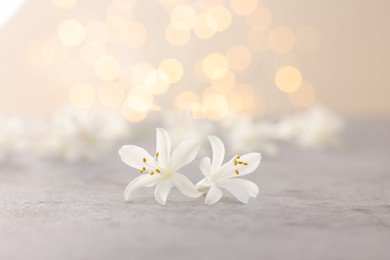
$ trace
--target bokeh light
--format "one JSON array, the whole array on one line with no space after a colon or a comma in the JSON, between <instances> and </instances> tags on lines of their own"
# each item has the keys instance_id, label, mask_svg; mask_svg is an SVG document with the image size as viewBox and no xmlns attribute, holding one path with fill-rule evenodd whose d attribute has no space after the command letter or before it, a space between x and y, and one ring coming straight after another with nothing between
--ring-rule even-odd
<instances>
[{"instance_id":1,"label":"bokeh light","mask_svg":"<svg viewBox=\"0 0 390 260\"><path fill-rule=\"evenodd\" d=\"M170 58L162 61L159 66L159 69L165 72L168 77L171 84L178 82L182 77L183 75L183 69L182 65L178 60L171 58Z\"/></svg>"},{"instance_id":2,"label":"bokeh light","mask_svg":"<svg viewBox=\"0 0 390 260\"><path fill-rule=\"evenodd\" d=\"M275 76L275 82L278 88L283 91L289 93L291 93L297 90L301 86L302 82L302 77L301 73L296 67L292 66L284 66L278 70Z\"/></svg>"},{"instance_id":3,"label":"bokeh light","mask_svg":"<svg viewBox=\"0 0 390 260\"><path fill-rule=\"evenodd\" d=\"M69 51L67 46L65 46L57 39L51 39L44 43L43 43L41 51L43 60L46 65L59 65L66 61L69 55Z\"/></svg>"},{"instance_id":4,"label":"bokeh light","mask_svg":"<svg viewBox=\"0 0 390 260\"><path fill-rule=\"evenodd\" d=\"M204 73L209 79L214 80L221 78L227 73L229 65L229 63L225 55L216 52L210 54L203 60L202 64L202 68Z\"/></svg>"},{"instance_id":5,"label":"bokeh light","mask_svg":"<svg viewBox=\"0 0 390 260\"><path fill-rule=\"evenodd\" d=\"M128 29L128 22L125 18L118 16L109 16L105 21L105 23L108 29L109 35L109 41L113 43L118 43L123 41L127 35Z\"/></svg>"},{"instance_id":6,"label":"bokeh light","mask_svg":"<svg viewBox=\"0 0 390 260\"><path fill-rule=\"evenodd\" d=\"M209 12L209 13L212 17L213 16L216 22L217 26L217 31L223 31L227 30L230 26L232 22L232 17L231 13L229 9L221 5L220 5L213 7Z\"/></svg>"},{"instance_id":7,"label":"bokeh light","mask_svg":"<svg viewBox=\"0 0 390 260\"><path fill-rule=\"evenodd\" d=\"M150 92L156 95L160 95L165 93L166 92L170 89L170 80L168 76L165 72L165 71L158 69L154 69L149 72L146 76L145 85Z\"/></svg>"},{"instance_id":8,"label":"bokeh light","mask_svg":"<svg viewBox=\"0 0 390 260\"><path fill-rule=\"evenodd\" d=\"M129 91L127 99L127 102L129 106L132 110L140 112L146 111L150 110L149 109L153 104L154 98L152 94L149 91L142 87L135 87Z\"/></svg>"},{"instance_id":9,"label":"bokeh light","mask_svg":"<svg viewBox=\"0 0 390 260\"><path fill-rule=\"evenodd\" d=\"M134 86L141 86L145 85L146 80L147 76L154 68L151 64L144 62L142 63L136 64L132 69L131 73L131 77L133 85Z\"/></svg>"},{"instance_id":10,"label":"bokeh light","mask_svg":"<svg viewBox=\"0 0 390 260\"><path fill-rule=\"evenodd\" d=\"M294 33L290 28L283 26L280 27L274 28L269 34L268 40L269 46L274 52L279 53L281 54L286 53L294 47L295 39Z\"/></svg>"},{"instance_id":11,"label":"bokeh light","mask_svg":"<svg viewBox=\"0 0 390 260\"><path fill-rule=\"evenodd\" d=\"M304 81L298 90L293 92L294 93L289 93L289 99L292 105L303 108L312 105L315 100L316 96L316 92L314 87L308 82Z\"/></svg>"},{"instance_id":12,"label":"bokeh light","mask_svg":"<svg viewBox=\"0 0 390 260\"><path fill-rule=\"evenodd\" d=\"M230 68L236 71L242 71L246 69L250 66L252 60L252 56L251 52L246 46L242 45L235 45L231 47L230 47L226 53L226 56L228 60Z\"/></svg>"},{"instance_id":13,"label":"bokeh light","mask_svg":"<svg viewBox=\"0 0 390 260\"><path fill-rule=\"evenodd\" d=\"M175 27L171 24L170 24L166 27L165 32L165 36L168 42L172 45L178 47L183 46L186 44L187 44L191 37L191 31L189 30L180 30Z\"/></svg>"},{"instance_id":14,"label":"bokeh light","mask_svg":"<svg viewBox=\"0 0 390 260\"><path fill-rule=\"evenodd\" d=\"M133 109L130 105L128 101L126 100L122 105L122 114L125 119L131 122L135 123L143 121L146 117L148 113L148 111L147 110L143 111L138 111Z\"/></svg>"},{"instance_id":15,"label":"bokeh light","mask_svg":"<svg viewBox=\"0 0 390 260\"><path fill-rule=\"evenodd\" d=\"M176 29L185 31L191 29L194 23L196 17L196 13L194 9L189 5L178 5L171 11L171 15L170 20L171 18L171 23Z\"/></svg>"},{"instance_id":16,"label":"bokeh light","mask_svg":"<svg viewBox=\"0 0 390 260\"><path fill-rule=\"evenodd\" d=\"M60 24L57 32L58 36L62 43L69 46L76 46L80 44L81 44L84 39L85 35L85 32L83 27L79 22L75 20L70 19L62 22Z\"/></svg>"},{"instance_id":17,"label":"bokeh light","mask_svg":"<svg viewBox=\"0 0 390 260\"><path fill-rule=\"evenodd\" d=\"M115 57L107 55L98 59L95 66L95 72L98 78L105 81L112 81L116 79L119 75L121 70L121 65L118 60Z\"/></svg>"},{"instance_id":18,"label":"bokeh light","mask_svg":"<svg viewBox=\"0 0 390 260\"><path fill-rule=\"evenodd\" d=\"M234 87L236 83L236 78L234 73L230 70L228 70L226 74L222 77L218 79L212 81L212 87L216 90L223 93L227 93L231 91Z\"/></svg>"},{"instance_id":19,"label":"bokeh light","mask_svg":"<svg viewBox=\"0 0 390 260\"><path fill-rule=\"evenodd\" d=\"M119 84L115 82L104 82L98 89L98 97L99 101L104 105L102 106L108 107L110 108L119 106L121 104L125 97L125 92L122 86Z\"/></svg>"},{"instance_id":20,"label":"bokeh light","mask_svg":"<svg viewBox=\"0 0 390 260\"><path fill-rule=\"evenodd\" d=\"M193 114L197 112L201 106L201 99L198 93L197 93L193 91L186 91L179 93L175 98L173 104L175 111L180 113L181 112L192 112Z\"/></svg>"},{"instance_id":21,"label":"bokeh light","mask_svg":"<svg viewBox=\"0 0 390 260\"><path fill-rule=\"evenodd\" d=\"M73 106L77 108L84 109L91 107L94 103L96 99L96 92L94 87L86 83L76 83L70 90L68 96L70 102Z\"/></svg>"},{"instance_id":22,"label":"bokeh light","mask_svg":"<svg viewBox=\"0 0 390 260\"><path fill-rule=\"evenodd\" d=\"M124 38L123 43L129 47L132 48L139 48L141 47L146 43L148 36L147 32L145 28L141 23L133 22L132 23L128 23L126 36Z\"/></svg>"},{"instance_id":23,"label":"bokeh light","mask_svg":"<svg viewBox=\"0 0 390 260\"><path fill-rule=\"evenodd\" d=\"M214 16L208 13L200 13L196 18L194 23L193 30L195 35L202 39L208 39L214 36L218 29L218 23Z\"/></svg>"},{"instance_id":24,"label":"bokeh light","mask_svg":"<svg viewBox=\"0 0 390 260\"><path fill-rule=\"evenodd\" d=\"M230 8L238 15L242 16L246 16L254 12L258 4L257 0L244 0L246 1L240 0L230 0Z\"/></svg>"},{"instance_id":25,"label":"bokeh light","mask_svg":"<svg viewBox=\"0 0 390 260\"><path fill-rule=\"evenodd\" d=\"M270 25L272 21L272 14L268 8L262 5L259 5L254 12L249 15L246 17L246 21L250 29L257 31L263 31L267 29Z\"/></svg>"},{"instance_id":26,"label":"bokeh light","mask_svg":"<svg viewBox=\"0 0 390 260\"><path fill-rule=\"evenodd\" d=\"M310 52L315 51L319 47L321 40L321 36L317 29L315 27L311 26L304 26L300 28L295 32L295 33L296 40L295 47L298 51L305 52Z\"/></svg>"},{"instance_id":27,"label":"bokeh light","mask_svg":"<svg viewBox=\"0 0 390 260\"><path fill-rule=\"evenodd\" d=\"M136 4L138 0L112 0L113 5L117 7L118 8L126 10L131 10Z\"/></svg>"},{"instance_id":28,"label":"bokeh light","mask_svg":"<svg viewBox=\"0 0 390 260\"><path fill-rule=\"evenodd\" d=\"M124 67L123 67L117 80L121 86L122 85L125 89L129 89L133 86L132 75L133 67L131 66L126 66Z\"/></svg>"},{"instance_id":29,"label":"bokeh light","mask_svg":"<svg viewBox=\"0 0 390 260\"><path fill-rule=\"evenodd\" d=\"M108 27L105 23L98 21L91 21L86 25L85 30L85 41L89 44L95 47L99 47L102 46L107 43L107 42L109 38L109 32Z\"/></svg>"}]
</instances>

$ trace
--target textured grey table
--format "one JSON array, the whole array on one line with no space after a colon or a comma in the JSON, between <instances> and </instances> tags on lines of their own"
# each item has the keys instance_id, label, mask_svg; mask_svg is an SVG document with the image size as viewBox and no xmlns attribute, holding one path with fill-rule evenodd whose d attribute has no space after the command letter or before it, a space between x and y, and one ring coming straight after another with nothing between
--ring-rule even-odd
<instances>
[{"instance_id":1,"label":"textured grey table","mask_svg":"<svg viewBox=\"0 0 390 260\"><path fill-rule=\"evenodd\" d=\"M123 201L123 189L134 176L116 155L97 165L70 165L27 158L21 158L0 168L0 259L300 259L390 259L390 121L351 122L344 136L346 147L341 150L330 150L323 152L304 151L293 147L284 147L278 158L264 158L257 174L249 176L261 187L260 196L245 206L228 197L212 207L203 206L203 199L196 200L188 199L175 192L171 194L165 207L158 205L153 198L151 189L137 194L135 202L129 203ZM194 180L198 177L191 174L190 179Z\"/></svg>"}]
</instances>

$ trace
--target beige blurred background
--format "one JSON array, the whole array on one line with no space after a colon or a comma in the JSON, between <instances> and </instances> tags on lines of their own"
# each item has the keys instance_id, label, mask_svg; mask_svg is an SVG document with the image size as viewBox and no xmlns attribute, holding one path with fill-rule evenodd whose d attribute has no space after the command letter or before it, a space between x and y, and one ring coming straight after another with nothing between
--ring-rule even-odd
<instances>
[{"instance_id":1,"label":"beige blurred background","mask_svg":"<svg viewBox=\"0 0 390 260\"><path fill-rule=\"evenodd\" d=\"M237 15L230 0L219 3L230 9L232 21L228 29L217 33L211 38L201 39L192 32L190 40L183 46L175 46L167 41L165 31L170 22L170 16L175 6L182 4L193 6L198 14L208 10L199 8L199 1L175 1L141 0L129 9L124 10L130 21L140 23L146 30L145 42L135 48L112 42L105 45L105 52L116 57L121 64L121 68L132 67L144 61L158 66L163 59L174 58L182 64L183 74L179 81L175 82L168 91L154 96L153 102L163 109L173 107L172 103L179 94L189 90L198 92L201 97L203 91L209 87L210 83L195 72L198 61L213 52L225 53L229 48L237 44L247 46L250 51L251 61L247 68L235 72L236 84L246 84L255 94L256 111L251 114L272 115L293 111L301 106L292 104L288 93L279 90L275 83L275 76L280 68L290 64L300 70L304 82L309 82L315 90L314 100L309 104L321 103L346 116L355 117L381 117L390 115L390 72L390 18L389 14L390 2L385 0L366 1L360 0L328 1L299 0L293 1L286 0L258 1L255 5L266 7L272 14L272 20L266 29L261 29L259 33L265 37L265 44L269 43L269 33L281 26L289 28L294 34L294 46L271 46L267 46L260 50L255 50L248 41L248 34L251 29L248 25L246 15ZM95 75L95 70L81 62L79 57L83 43L77 46L67 46L59 56L54 58L48 54L48 64L34 64L34 54L30 52L34 45L47 43L48 49L53 48L47 41L58 42L58 28L61 22L67 19L77 20L84 28L91 21L106 21L107 16L122 12L120 6L121 2L117 0L113 13L108 14L114 2L107 0L78 0L68 9L58 8L52 0L26 0L8 21L0 25L0 114L32 116L48 115L56 108L69 102L69 90L77 83L86 82L97 89L105 82ZM314 29L314 35L305 50L305 42L299 45L299 31L301 27ZM245 7L235 6L245 12L254 1L243 1ZM283 42L291 40L288 36L281 35ZM126 93L134 86L123 86ZM312 94L302 93L304 99ZM92 106L99 105L98 97ZM121 1L127 4L134 1ZM240 86L236 90L240 94ZM285 47L289 50L279 50ZM211 3L216 1L202 1Z\"/></svg>"}]
</instances>

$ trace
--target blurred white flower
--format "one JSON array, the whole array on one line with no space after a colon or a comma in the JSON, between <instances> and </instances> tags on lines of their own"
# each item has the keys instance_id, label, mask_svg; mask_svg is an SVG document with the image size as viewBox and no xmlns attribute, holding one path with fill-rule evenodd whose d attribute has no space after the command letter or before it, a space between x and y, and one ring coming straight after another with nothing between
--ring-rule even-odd
<instances>
[{"instance_id":1,"label":"blurred white flower","mask_svg":"<svg viewBox=\"0 0 390 260\"><path fill-rule=\"evenodd\" d=\"M130 135L130 129L128 124L120 115L114 114L99 113L90 111L85 111L68 108L64 108L54 115L43 127L38 135L38 141L37 146L39 152L44 156L55 158L62 159L68 162L87 161L95 161L109 154L114 150L119 141L127 139Z\"/></svg>"},{"instance_id":2,"label":"blurred white flower","mask_svg":"<svg viewBox=\"0 0 390 260\"><path fill-rule=\"evenodd\" d=\"M313 107L312 107L301 113L299 113L283 120L278 125L278 133L280 138L286 141L291 141L302 147L311 148L322 148L328 145L336 145L340 143L339 134L343 127L343 122L340 117L324 107L318 105Z\"/></svg>"},{"instance_id":3,"label":"blurred white flower","mask_svg":"<svg viewBox=\"0 0 390 260\"><path fill-rule=\"evenodd\" d=\"M22 149L24 145L24 127L21 120L14 118L0 118L0 163L6 161L13 153L18 151Z\"/></svg>"},{"instance_id":4,"label":"blurred white flower","mask_svg":"<svg viewBox=\"0 0 390 260\"><path fill-rule=\"evenodd\" d=\"M129 201L133 192L142 187L150 187L157 185L155 190L154 197L158 203L165 205L167 197L170 192L171 188L175 186L180 192L189 197L196 198L203 194L197 191L191 181L185 176L177 171L195 159L198 152L199 146L197 140L191 140L183 141L176 146L171 155L171 140L167 131L161 128L157 128L156 143L156 154L154 157L142 148L134 145L125 145L118 151L121 157L123 162L132 167L137 169L142 173L147 173L136 178L131 182L127 186L124 193L125 200Z\"/></svg>"},{"instance_id":5,"label":"blurred white flower","mask_svg":"<svg viewBox=\"0 0 390 260\"><path fill-rule=\"evenodd\" d=\"M278 147L275 142L277 139L277 130L274 123L269 122L265 121L261 121L255 122L249 118L241 117L236 117L229 120L229 123L225 123L225 127L227 131L229 143L233 150L239 152L247 152L251 150L258 150L266 154L271 155L276 155L278 151Z\"/></svg>"},{"instance_id":6,"label":"blurred white flower","mask_svg":"<svg viewBox=\"0 0 390 260\"><path fill-rule=\"evenodd\" d=\"M165 127L171 134L173 143L176 144L181 140L186 139L194 139L198 141L200 145L200 154L205 154L208 143L207 136L211 134L216 131L216 124L209 120L197 119L193 119L192 114L190 113L183 113L179 116L175 113L165 113L163 118Z\"/></svg>"},{"instance_id":7,"label":"blurred white flower","mask_svg":"<svg viewBox=\"0 0 390 260\"><path fill-rule=\"evenodd\" d=\"M203 158L200 164L200 168L205 177L196 184L196 188L200 191L208 190L205 200L205 205L212 205L219 201L223 194L221 188L225 189L243 203L248 203L249 197L257 197L259 190L256 184L248 180L235 178L238 176L246 175L251 173L259 166L261 158L261 153L250 153L240 156L236 156L226 163L222 165L224 159L225 153L224 145L218 137L214 136L209 136L209 140L212 147L213 155L212 162L209 157Z\"/></svg>"}]
</instances>

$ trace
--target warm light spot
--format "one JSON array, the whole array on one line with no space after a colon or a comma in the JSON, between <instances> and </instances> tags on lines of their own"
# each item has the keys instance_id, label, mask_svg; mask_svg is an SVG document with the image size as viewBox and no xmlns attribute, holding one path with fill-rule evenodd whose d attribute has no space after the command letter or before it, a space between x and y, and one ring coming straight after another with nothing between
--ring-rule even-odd
<instances>
[{"instance_id":1,"label":"warm light spot","mask_svg":"<svg viewBox=\"0 0 390 260\"><path fill-rule=\"evenodd\" d=\"M106 10L106 18L116 17L128 22L132 20L132 14L131 10L127 10L119 7L112 2L113 3L109 4Z\"/></svg>"},{"instance_id":2,"label":"warm light spot","mask_svg":"<svg viewBox=\"0 0 390 260\"><path fill-rule=\"evenodd\" d=\"M87 24L85 28L86 38L85 36L85 41L89 44L95 47L99 47L107 43L109 36L109 32L108 28L106 24L99 21L92 21Z\"/></svg>"},{"instance_id":3,"label":"warm light spot","mask_svg":"<svg viewBox=\"0 0 390 260\"><path fill-rule=\"evenodd\" d=\"M174 107L177 112L189 111L193 113L198 111L199 107L200 103L201 105L201 99L199 95L196 92L192 91L184 91L177 95L174 100Z\"/></svg>"},{"instance_id":4,"label":"warm light spot","mask_svg":"<svg viewBox=\"0 0 390 260\"><path fill-rule=\"evenodd\" d=\"M139 48L143 46L146 42L148 37L147 32L145 28L142 24L135 22L133 22L128 24L128 30L125 37L123 41L125 45L126 45L131 48Z\"/></svg>"},{"instance_id":5,"label":"warm light spot","mask_svg":"<svg viewBox=\"0 0 390 260\"><path fill-rule=\"evenodd\" d=\"M295 44L295 48L300 51L303 52L310 52L314 51L319 47L321 40L321 36L317 29L315 27L309 26L305 26L298 29L295 34L296 41Z\"/></svg>"},{"instance_id":6,"label":"warm light spot","mask_svg":"<svg viewBox=\"0 0 390 260\"><path fill-rule=\"evenodd\" d=\"M59 38L63 44L70 46L76 46L80 44L81 44L84 39L85 35L84 29L83 27L78 21L69 19L64 21L59 25L57 33Z\"/></svg>"},{"instance_id":7,"label":"warm light spot","mask_svg":"<svg viewBox=\"0 0 390 260\"><path fill-rule=\"evenodd\" d=\"M80 48L79 52L80 58L86 65L90 67L94 67L99 58L107 54L104 46L100 46L85 44Z\"/></svg>"},{"instance_id":8,"label":"warm light spot","mask_svg":"<svg viewBox=\"0 0 390 260\"><path fill-rule=\"evenodd\" d=\"M71 88L68 95L69 100L72 105L78 108L83 109L91 107L94 103L96 99L96 92L94 88L90 85L85 83L78 83Z\"/></svg>"},{"instance_id":9,"label":"warm light spot","mask_svg":"<svg viewBox=\"0 0 390 260\"><path fill-rule=\"evenodd\" d=\"M198 3L200 7L206 10L209 10L213 8L214 7L219 6L223 4L223 0L199 0Z\"/></svg>"},{"instance_id":10,"label":"warm light spot","mask_svg":"<svg viewBox=\"0 0 390 260\"><path fill-rule=\"evenodd\" d=\"M248 43L251 48L257 52L263 52L267 50L268 48L268 32L266 31L262 32L251 30L250 32L249 30L247 37Z\"/></svg>"},{"instance_id":11,"label":"warm light spot","mask_svg":"<svg viewBox=\"0 0 390 260\"><path fill-rule=\"evenodd\" d=\"M203 107L205 108L205 112L208 118L212 120L220 120L222 119L228 114L229 110L228 102L225 96L215 91L211 88L206 88L202 95Z\"/></svg>"},{"instance_id":12,"label":"warm light spot","mask_svg":"<svg viewBox=\"0 0 390 260\"><path fill-rule=\"evenodd\" d=\"M197 79L201 81L208 82L209 82L209 80L206 76L203 71L203 60L199 60L199 62L198 60L194 67L194 74Z\"/></svg>"},{"instance_id":13,"label":"warm light spot","mask_svg":"<svg viewBox=\"0 0 390 260\"><path fill-rule=\"evenodd\" d=\"M183 73L183 68L181 64L178 60L170 58L171 59L166 59L161 62L159 66L159 69L165 72L166 74L169 78L170 83L175 83L179 81L182 77Z\"/></svg>"},{"instance_id":14,"label":"warm light spot","mask_svg":"<svg viewBox=\"0 0 390 260\"><path fill-rule=\"evenodd\" d=\"M147 90L143 87L137 87L132 89L131 89L128 94L127 101L128 104L131 109L140 112L149 110L153 103L154 99L153 95Z\"/></svg>"},{"instance_id":15,"label":"warm light spot","mask_svg":"<svg viewBox=\"0 0 390 260\"><path fill-rule=\"evenodd\" d=\"M239 93L240 96L242 101L242 109L247 109L254 104L255 99L255 95L254 91L252 87L246 84L239 84L235 86L235 92Z\"/></svg>"},{"instance_id":16,"label":"warm light spot","mask_svg":"<svg viewBox=\"0 0 390 260\"><path fill-rule=\"evenodd\" d=\"M257 6L257 0L230 0L230 6L233 11L234 12L238 15L242 16L246 16L254 12Z\"/></svg>"},{"instance_id":17,"label":"warm light spot","mask_svg":"<svg viewBox=\"0 0 390 260\"><path fill-rule=\"evenodd\" d=\"M57 39L51 39L44 43L41 50L42 58L45 64L50 65L59 65L66 61L69 55L69 51L67 46L65 46Z\"/></svg>"},{"instance_id":18,"label":"warm light spot","mask_svg":"<svg viewBox=\"0 0 390 260\"><path fill-rule=\"evenodd\" d=\"M117 80L124 88L129 89L131 88L133 84L132 81L132 74L133 68L130 66L125 66L127 67L122 68L121 72Z\"/></svg>"},{"instance_id":19,"label":"warm light spot","mask_svg":"<svg viewBox=\"0 0 390 260\"><path fill-rule=\"evenodd\" d=\"M116 58L112 56L107 55L98 59L95 66L95 72L98 78L105 81L112 81L116 79L119 75L121 70L121 66L119 62Z\"/></svg>"},{"instance_id":20,"label":"warm light spot","mask_svg":"<svg viewBox=\"0 0 390 260\"><path fill-rule=\"evenodd\" d=\"M295 37L293 32L290 28L286 27L278 27L274 29L269 33L268 42L269 46L274 52L282 54L287 52L291 50L293 48L295 41Z\"/></svg>"},{"instance_id":21,"label":"warm light spot","mask_svg":"<svg viewBox=\"0 0 390 260\"><path fill-rule=\"evenodd\" d=\"M120 105L125 97L125 92L122 86L115 82L107 82L102 85L101 85L98 90L98 97L100 102L106 107L116 107Z\"/></svg>"},{"instance_id":22,"label":"warm light spot","mask_svg":"<svg viewBox=\"0 0 390 260\"><path fill-rule=\"evenodd\" d=\"M194 9L189 5L177 5L171 12L171 23L176 29L185 31L191 29L194 23L194 21L196 17L196 13Z\"/></svg>"},{"instance_id":23,"label":"warm light spot","mask_svg":"<svg viewBox=\"0 0 390 260\"><path fill-rule=\"evenodd\" d=\"M226 52L226 56L228 60L230 68L236 71L242 71L248 68L251 63L252 59L251 51L245 46L241 45L235 45L231 47L230 47L228 51Z\"/></svg>"},{"instance_id":24,"label":"warm light spot","mask_svg":"<svg viewBox=\"0 0 390 260\"><path fill-rule=\"evenodd\" d=\"M236 78L234 73L233 72L229 70L224 76L216 80L213 80L212 83L212 87L216 90L223 93L227 93L231 91L234 87L236 82Z\"/></svg>"},{"instance_id":25,"label":"warm light spot","mask_svg":"<svg viewBox=\"0 0 390 260\"><path fill-rule=\"evenodd\" d=\"M109 35L109 41L114 43L118 43L124 40L126 37L128 30L128 22L125 18L118 16L108 16L105 22L106 26L107 24Z\"/></svg>"},{"instance_id":26,"label":"warm light spot","mask_svg":"<svg viewBox=\"0 0 390 260\"><path fill-rule=\"evenodd\" d=\"M223 6L214 6L209 12L209 14L213 16L217 24L217 31L223 31L227 30L230 26L232 21L232 18L231 13L229 9Z\"/></svg>"},{"instance_id":27,"label":"warm light spot","mask_svg":"<svg viewBox=\"0 0 390 260\"><path fill-rule=\"evenodd\" d=\"M176 46L178 47L183 46L190 40L191 36L191 31L189 30L179 30L176 28L171 24L169 24L166 29L165 31L165 35L167 40L171 45Z\"/></svg>"},{"instance_id":28,"label":"warm light spot","mask_svg":"<svg viewBox=\"0 0 390 260\"><path fill-rule=\"evenodd\" d=\"M144 62L145 63L140 63L134 66L131 72L131 76L132 82L134 86L141 86L145 85L146 80L147 76L154 68L151 64Z\"/></svg>"},{"instance_id":29,"label":"warm light spot","mask_svg":"<svg viewBox=\"0 0 390 260\"><path fill-rule=\"evenodd\" d=\"M118 8L126 10L130 10L134 7L137 2L137 0L113 0L112 2L114 6L116 6Z\"/></svg>"},{"instance_id":30,"label":"warm light spot","mask_svg":"<svg viewBox=\"0 0 390 260\"><path fill-rule=\"evenodd\" d=\"M263 6L258 6L256 10L248 16L246 17L246 21L248 25L252 30L259 31L263 31L267 29L270 25L272 20L272 15L270 11L267 7Z\"/></svg>"},{"instance_id":31,"label":"warm light spot","mask_svg":"<svg viewBox=\"0 0 390 260\"><path fill-rule=\"evenodd\" d=\"M202 63L202 67L203 71L208 78L212 80L215 80L221 78L227 74L229 65L227 58L222 54L220 53L211 53L204 59Z\"/></svg>"},{"instance_id":32,"label":"warm light spot","mask_svg":"<svg viewBox=\"0 0 390 260\"><path fill-rule=\"evenodd\" d=\"M227 95L226 95L229 107L229 113L234 115L235 114L239 113L243 108L244 106L243 101L240 95L240 94L235 91L228 92Z\"/></svg>"},{"instance_id":33,"label":"warm light spot","mask_svg":"<svg viewBox=\"0 0 390 260\"><path fill-rule=\"evenodd\" d=\"M216 32L218 29L218 25L217 21L214 16L208 13L201 13L196 17L193 28L194 33L200 38L204 39L208 39L212 37Z\"/></svg>"},{"instance_id":34,"label":"warm light spot","mask_svg":"<svg viewBox=\"0 0 390 260\"><path fill-rule=\"evenodd\" d=\"M292 66L284 66L278 70L275 76L275 82L279 89L285 92L290 93L296 91L301 86L302 82L302 77L301 73L296 67Z\"/></svg>"},{"instance_id":35,"label":"warm light spot","mask_svg":"<svg viewBox=\"0 0 390 260\"><path fill-rule=\"evenodd\" d=\"M125 118L126 119L131 122L139 122L145 119L147 115L148 111L147 110L143 111L139 111L135 110L131 107L127 101L124 101L122 105L122 114Z\"/></svg>"},{"instance_id":36,"label":"warm light spot","mask_svg":"<svg viewBox=\"0 0 390 260\"><path fill-rule=\"evenodd\" d=\"M309 107L314 101L316 96L316 92L314 87L309 83L307 82L303 82L299 89L293 93L289 93L289 99L292 105L296 106L297 107Z\"/></svg>"},{"instance_id":37,"label":"warm light spot","mask_svg":"<svg viewBox=\"0 0 390 260\"><path fill-rule=\"evenodd\" d=\"M145 85L148 90L152 93L156 95L160 95L168 91L170 87L170 80L168 76L164 71L159 69L157 69L150 71L146 76Z\"/></svg>"},{"instance_id":38,"label":"warm light spot","mask_svg":"<svg viewBox=\"0 0 390 260\"><path fill-rule=\"evenodd\" d=\"M51 0L53 4L57 7L61 9L68 9L72 7L73 7L76 2L76 0Z\"/></svg>"}]
</instances>

